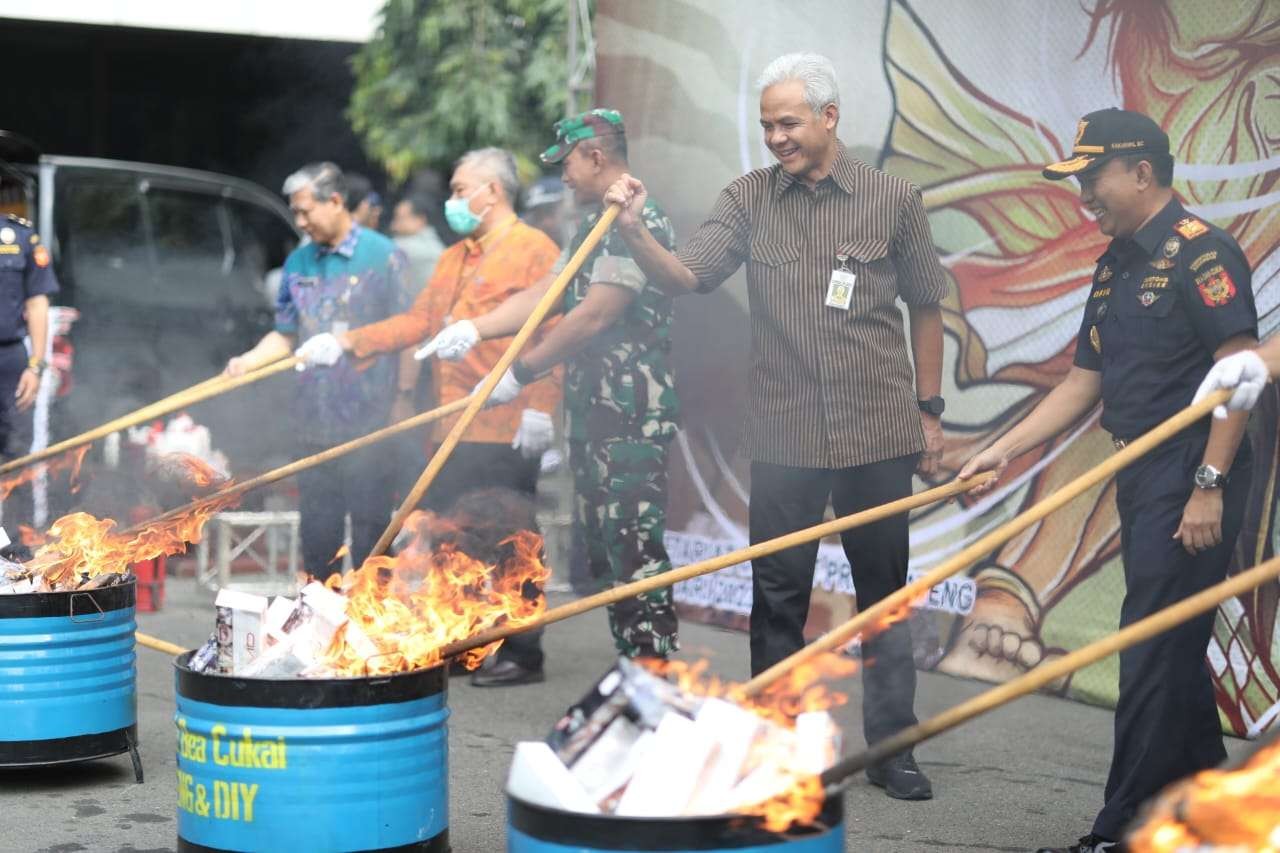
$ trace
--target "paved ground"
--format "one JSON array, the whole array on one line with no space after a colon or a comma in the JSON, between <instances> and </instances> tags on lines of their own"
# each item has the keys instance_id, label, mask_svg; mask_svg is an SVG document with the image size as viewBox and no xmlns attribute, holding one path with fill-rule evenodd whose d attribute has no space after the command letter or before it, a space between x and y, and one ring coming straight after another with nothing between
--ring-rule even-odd
<instances>
[{"instance_id":1,"label":"paved ground","mask_svg":"<svg viewBox=\"0 0 1280 853\"><path fill-rule=\"evenodd\" d=\"M902 851L1029 850L1044 843L1069 841L1086 831L1100 800L1110 744L1110 712L1046 697L1032 697L982 718L919 748L916 754L936 785L934 801L901 804L858 779L847 793L847 849L883 853ZM175 844L174 700L171 661L160 653L139 649L140 735L147 782L136 786L128 759L120 758L67 768L0 774L0 851L169 851ZM450 686L451 837L455 853L496 853L505 849L503 784L514 742L543 737L548 728L612 663L603 613L593 613L553 626L545 639L549 658L546 684L516 688L479 690L460 678ZM198 644L210 631L212 594L197 590L191 580L169 580L169 600L161 613L139 614L140 629L184 645ZM717 674L740 679L746 675L746 642L742 635L695 625L682 627L686 657L710 657ZM984 685L926 673L920 679L918 711L924 717L981 692ZM847 684L851 702L837 713L852 745L860 742L857 681ZM1233 756L1246 752L1247 745L1234 740L1227 745Z\"/></svg>"}]
</instances>

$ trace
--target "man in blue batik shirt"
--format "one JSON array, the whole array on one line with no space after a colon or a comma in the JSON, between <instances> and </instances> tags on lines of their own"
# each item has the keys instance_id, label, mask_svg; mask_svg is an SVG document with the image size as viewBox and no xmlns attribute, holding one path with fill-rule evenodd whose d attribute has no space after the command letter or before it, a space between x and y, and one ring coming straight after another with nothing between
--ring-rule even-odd
<instances>
[{"instance_id":1,"label":"man in blue batik shirt","mask_svg":"<svg viewBox=\"0 0 1280 853\"><path fill-rule=\"evenodd\" d=\"M310 348L321 347L345 331L390 317L402 308L404 258L389 238L357 225L345 205L346 185L341 169L331 162L309 164L287 178L283 189L298 226L311 240L295 249L285 262L277 303L275 326L253 349L228 361L226 373L237 376L289 354L298 340L307 341ZM392 500L383 454L376 445L299 474L302 548L305 570L320 580L341 568L335 557L342 544L345 516L350 513L352 526L351 557L356 566L365 559L389 519ZM294 400L295 433L302 457L368 433L385 425L395 389L395 362L392 358L354 359L337 347L333 352L303 353L315 365L299 375Z\"/></svg>"}]
</instances>

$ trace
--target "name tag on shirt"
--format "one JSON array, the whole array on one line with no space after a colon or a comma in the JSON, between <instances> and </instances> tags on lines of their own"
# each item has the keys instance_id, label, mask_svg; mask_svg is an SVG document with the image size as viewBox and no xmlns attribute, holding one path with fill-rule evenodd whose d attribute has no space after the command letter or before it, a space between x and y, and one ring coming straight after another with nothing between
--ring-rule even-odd
<instances>
[{"instance_id":1,"label":"name tag on shirt","mask_svg":"<svg viewBox=\"0 0 1280 853\"><path fill-rule=\"evenodd\" d=\"M837 269L832 272L824 305L846 311L850 309L853 291L856 280L856 275L847 269Z\"/></svg>"}]
</instances>

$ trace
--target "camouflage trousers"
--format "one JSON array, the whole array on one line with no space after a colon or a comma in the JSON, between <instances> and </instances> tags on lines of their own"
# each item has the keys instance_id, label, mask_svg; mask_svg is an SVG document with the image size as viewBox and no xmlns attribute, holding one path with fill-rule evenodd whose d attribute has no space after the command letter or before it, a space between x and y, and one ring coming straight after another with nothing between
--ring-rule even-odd
<instances>
[{"instance_id":1,"label":"camouflage trousers","mask_svg":"<svg viewBox=\"0 0 1280 853\"><path fill-rule=\"evenodd\" d=\"M596 442L570 442L570 461L575 481L577 520L583 531L592 577L617 585L648 578L672 568L664 544L667 496L667 454L670 440L612 439ZM616 603L608 608L610 624L617 650L624 656L663 656L678 649L677 622L671 590L667 588Z\"/></svg>"}]
</instances>

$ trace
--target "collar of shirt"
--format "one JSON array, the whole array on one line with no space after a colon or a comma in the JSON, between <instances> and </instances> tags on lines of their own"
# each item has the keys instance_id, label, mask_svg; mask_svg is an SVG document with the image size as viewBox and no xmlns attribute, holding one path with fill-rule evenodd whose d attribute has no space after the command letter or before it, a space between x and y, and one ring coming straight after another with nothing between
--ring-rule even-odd
<instances>
[{"instance_id":1,"label":"collar of shirt","mask_svg":"<svg viewBox=\"0 0 1280 853\"><path fill-rule=\"evenodd\" d=\"M1187 215L1183 207L1177 198L1172 198L1166 205L1131 237L1113 239L1102 257L1132 252L1136 246L1147 256L1154 255L1176 222Z\"/></svg>"},{"instance_id":2,"label":"collar of shirt","mask_svg":"<svg viewBox=\"0 0 1280 853\"><path fill-rule=\"evenodd\" d=\"M509 217L498 223L484 235L478 238L466 237L463 242L465 255L469 257L472 255L481 254L501 235L505 233L519 219L513 212Z\"/></svg>"},{"instance_id":3,"label":"collar of shirt","mask_svg":"<svg viewBox=\"0 0 1280 853\"><path fill-rule=\"evenodd\" d=\"M846 193L850 195L854 195L855 185L855 161L849 156L843 143L837 140L836 144L837 152L828 176L818 183L819 187L824 182L829 180ZM776 201L786 190L795 185L803 183L800 179L779 168L780 175L774 189L773 197Z\"/></svg>"},{"instance_id":4,"label":"collar of shirt","mask_svg":"<svg viewBox=\"0 0 1280 853\"><path fill-rule=\"evenodd\" d=\"M330 253L337 254L349 259L353 257L359 238L360 225L353 223L347 235L336 246L318 245L318 254L322 257Z\"/></svg>"}]
</instances>

